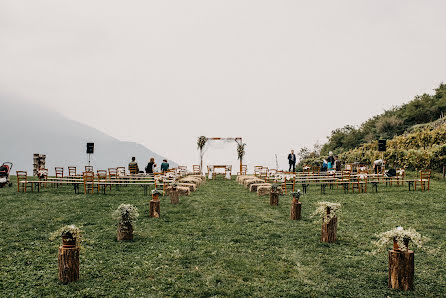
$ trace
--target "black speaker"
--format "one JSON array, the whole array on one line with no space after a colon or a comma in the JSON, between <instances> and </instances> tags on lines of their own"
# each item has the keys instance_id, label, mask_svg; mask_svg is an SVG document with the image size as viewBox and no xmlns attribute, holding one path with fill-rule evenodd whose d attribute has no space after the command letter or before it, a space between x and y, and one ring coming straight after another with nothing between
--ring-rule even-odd
<instances>
[{"instance_id":1,"label":"black speaker","mask_svg":"<svg viewBox=\"0 0 446 298\"><path fill-rule=\"evenodd\" d=\"M386 141L385 139L382 139L378 140L378 151L383 152L387 151L386 150Z\"/></svg>"},{"instance_id":2,"label":"black speaker","mask_svg":"<svg viewBox=\"0 0 446 298\"><path fill-rule=\"evenodd\" d=\"M87 152L85 153L89 154L93 154L94 152L94 143L87 143Z\"/></svg>"}]
</instances>

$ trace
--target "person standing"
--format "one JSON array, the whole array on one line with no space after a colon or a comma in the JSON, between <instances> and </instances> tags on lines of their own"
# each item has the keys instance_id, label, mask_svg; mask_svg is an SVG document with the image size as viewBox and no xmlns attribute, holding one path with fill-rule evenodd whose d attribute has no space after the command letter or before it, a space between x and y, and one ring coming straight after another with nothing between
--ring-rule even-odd
<instances>
[{"instance_id":1,"label":"person standing","mask_svg":"<svg viewBox=\"0 0 446 298\"><path fill-rule=\"evenodd\" d=\"M327 160L327 169L329 170L333 169L333 168L335 164L335 159L333 155L333 153L331 150L329 153L329 156Z\"/></svg>"},{"instance_id":2,"label":"person standing","mask_svg":"<svg viewBox=\"0 0 446 298\"><path fill-rule=\"evenodd\" d=\"M291 150L291 152L288 156L289 164L289 171L290 173L292 169L292 172L295 172L296 156L294 153L294 150Z\"/></svg>"},{"instance_id":3,"label":"person standing","mask_svg":"<svg viewBox=\"0 0 446 298\"><path fill-rule=\"evenodd\" d=\"M155 161L153 157L152 157L147 165L145 169L147 175L148 174L153 174L153 170L155 166L156 167Z\"/></svg>"},{"instance_id":4,"label":"person standing","mask_svg":"<svg viewBox=\"0 0 446 298\"><path fill-rule=\"evenodd\" d=\"M385 160L381 159L378 159L374 161L373 164L374 173L377 174L382 173L384 165L385 165Z\"/></svg>"}]
</instances>

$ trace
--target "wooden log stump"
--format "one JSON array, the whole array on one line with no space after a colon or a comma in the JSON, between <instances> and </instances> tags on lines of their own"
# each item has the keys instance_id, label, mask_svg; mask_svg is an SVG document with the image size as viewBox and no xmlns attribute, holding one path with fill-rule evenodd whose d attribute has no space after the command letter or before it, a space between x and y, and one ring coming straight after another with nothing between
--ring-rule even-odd
<instances>
[{"instance_id":1,"label":"wooden log stump","mask_svg":"<svg viewBox=\"0 0 446 298\"><path fill-rule=\"evenodd\" d=\"M127 240L133 240L133 227L131 223L118 223L117 234L117 239L118 241Z\"/></svg>"},{"instance_id":2,"label":"wooden log stump","mask_svg":"<svg viewBox=\"0 0 446 298\"><path fill-rule=\"evenodd\" d=\"M66 247L60 245L58 253L58 268L59 270L58 277L61 282L65 284L79 280L79 263L80 265L79 256L79 247L73 246Z\"/></svg>"},{"instance_id":3,"label":"wooden log stump","mask_svg":"<svg viewBox=\"0 0 446 298\"><path fill-rule=\"evenodd\" d=\"M176 188L174 189L175 188L171 189L169 195L171 200L171 204L178 204L179 202L179 190L178 192Z\"/></svg>"},{"instance_id":4,"label":"wooden log stump","mask_svg":"<svg viewBox=\"0 0 446 298\"><path fill-rule=\"evenodd\" d=\"M300 220L301 218L301 211L302 203L297 201L292 200L294 201L291 204L291 210L290 214L291 220Z\"/></svg>"},{"instance_id":5,"label":"wooden log stump","mask_svg":"<svg viewBox=\"0 0 446 298\"><path fill-rule=\"evenodd\" d=\"M389 262L388 283L388 287L394 289L400 289L406 291L410 290L414 290L414 252L410 250L406 251L396 250L389 250Z\"/></svg>"},{"instance_id":6,"label":"wooden log stump","mask_svg":"<svg viewBox=\"0 0 446 298\"><path fill-rule=\"evenodd\" d=\"M271 191L270 196L270 205L278 206L279 204L279 194L281 194L277 191Z\"/></svg>"},{"instance_id":7,"label":"wooden log stump","mask_svg":"<svg viewBox=\"0 0 446 298\"><path fill-rule=\"evenodd\" d=\"M150 206L149 215L151 217L159 218L160 216L160 201L158 200L156 201L152 199L150 202Z\"/></svg>"},{"instance_id":8,"label":"wooden log stump","mask_svg":"<svg viewBox=\"0 0 446 298\"><path fill-rule=\"evenodd\" d=\"M337 217L333 217L332 219L327 222L323 221L322 226L321 242L333 243L336 242L337 226Z\"/></svg>"}]
</instances>

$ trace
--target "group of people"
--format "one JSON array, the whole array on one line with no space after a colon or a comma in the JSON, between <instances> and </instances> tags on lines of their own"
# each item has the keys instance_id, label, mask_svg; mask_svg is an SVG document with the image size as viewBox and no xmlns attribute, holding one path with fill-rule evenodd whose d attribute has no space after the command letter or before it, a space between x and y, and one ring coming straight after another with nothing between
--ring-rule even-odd
<instances>
[{"instance_id":1,"label":"group of people","mask_svg":"<svg viewBox=\"0 0 446 298\"><path fill-rule=\"evenodd\" d=\"M129 172L132 174L140 173L144 173L144 171L140 171L138 164L135 157L132 157L131 161L128 166ZM144 170L146 174L153 174L157 165L154 158L152 156L149 161ZM163 159L163 161L160 166L160 171L162 172L166 172L169 168L169 164L167 160L168 159Z\"/></svg>"},{"instance_id":2,"label":"group of people","mask_svg":"<svg viewBox=\"0 0 446 298\"><path fill-rule=\"evenodd\" d=\"M327 159L323 159L320 171L322 172L334 170L339 171L343 168L342 167L341 163L337 155L335 155L330 151ZM295 172L296 160L296 156L293 149L288 155L289 168L288 172ZM382 159L378 159L373 162L373 169L375 174L380 173L385 165L386 161ZM390 169L387 174L392 175L395 170Z\"/></svg>"},{"instance_id":3,"label":"group of people","mask_svg":"<svg viewBox=\"0 0 446 298\"><path fill-rule=\"evenodd\" d=\"M323 159L323 162L321 166L321 171L340 170L341 168L341 164L339 160L337 155L333 155L333 152L330 151L327 159ZM289 168L288 172L295 172L296 160L297 162L296 156L293 149L288 155Z\"/></svg>"}]
</instances>

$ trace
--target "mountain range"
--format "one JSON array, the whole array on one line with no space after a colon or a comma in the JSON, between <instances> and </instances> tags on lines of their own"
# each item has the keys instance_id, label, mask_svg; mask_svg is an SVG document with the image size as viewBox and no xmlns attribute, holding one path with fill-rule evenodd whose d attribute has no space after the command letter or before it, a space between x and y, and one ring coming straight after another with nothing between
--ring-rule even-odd
<instances>
[{"instance_id":1,"label":"mountain range","mask_svg":"<svg viewBox=\"0 0 446 298\"><path fill-rule=\"evenodd\" d=\"M88 164L88 156L86 152L86 142L94 142L94 152L91 156L91 164L95 170L122 166L126 167L132 156L136 156L140 169L144 168L150 157L154 157L159 165L163 157L140 144L133 142L121 141L92 127L67 118L60 114L37 104L28 102L18 99L0 95L0 124L0 163L9 161L14 164L12 174L17 170L25 170L32 175L33 161L33 153L46 154L46 166L49 170L50 175L54 175L54 167L64 167L66 172L68 166L76 166L79 174L84 170L84 166ZM178 166L175 162L169 161L172 168Z\"/></svg>"}]
</instances>

